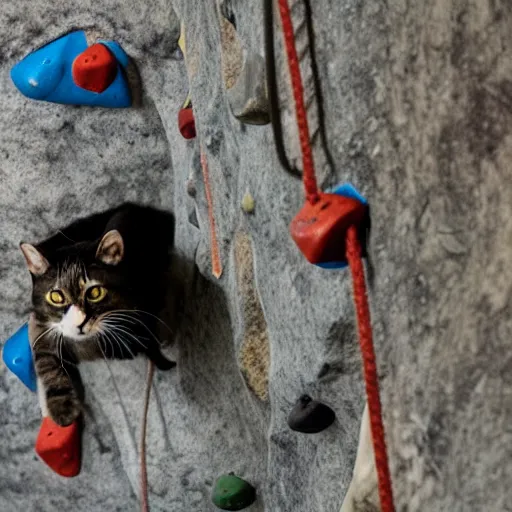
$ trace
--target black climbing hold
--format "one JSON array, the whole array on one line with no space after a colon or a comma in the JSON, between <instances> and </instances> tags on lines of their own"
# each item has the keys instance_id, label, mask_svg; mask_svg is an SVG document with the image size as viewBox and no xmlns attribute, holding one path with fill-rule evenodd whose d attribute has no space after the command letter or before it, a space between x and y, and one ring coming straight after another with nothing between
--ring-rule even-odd
<instances>
[{"instance_id":1,"label":"black climbing hold","mask_svg":"<svg viewBox=\"0 0 512 512\"><path fill-rule=\"evenodd\" d=\"M222 510L235 511L239 511L251 505L256 499L256 492L253 486L244 480L231 473L230 474L219 477L215 484L212 494L212 500L215 505Z\"/></svg>"},{"instance_id":2,"label":"black climbing hold","mask_svg":"<svg viewBox=\"0 0 512 512\"><path fill-rule=\"evenodd\" d=\"M194 179L193 178L189 178L187 181L186 187L187 193L190 197L194 198L195 197L197 192L196 188L196 184Z\"/></svg>"},{"instance_id":3,"label":"black climbing hold","mask_svg":"<svg viewBox=\"0 0 512 512\"><path fill-rule=\"evenodd\" d=\"M290 413L288 419L288 425L292 430L303 433L317 433L322 431L329 427L335 420L335 413L331 408L324 404L313 399L307 395L302 395L297 402Z\"/></svg>"}]
</instances>

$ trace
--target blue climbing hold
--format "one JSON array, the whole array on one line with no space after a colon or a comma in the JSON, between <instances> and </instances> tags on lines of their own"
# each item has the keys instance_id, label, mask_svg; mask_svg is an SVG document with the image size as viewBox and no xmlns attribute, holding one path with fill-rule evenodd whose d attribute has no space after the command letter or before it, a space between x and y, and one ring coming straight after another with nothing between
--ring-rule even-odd
<instances>
[{"instance_id":1,"label":"blue climbing hold","mask_svg":"<svg viewBox=\"0 0 512 512\"><path fill-rule=\"evenodd\" d=\"M352 184L348 183L338 185L327 192L332 193L357 200L366 205L369 203L356 188Z\"/></svg>"},{"instance_id":2,"label":"blue climbing hold","mask_svg":"<svg viewBox=\"0 0 512 512\"><path fill-rule=\"evenodd\" d=\"M31 391L35 392L37 388L35 370L32 357L32 353L28 333L28 324L26 323L12 336L5 342L2 352L2 357L5 364Z\"/></svg>"},{"instance_id":3,"label":"blue climbing hold","mask_svg":"<svg viewBox=\"0 0 512 512\"><path fill-rule=\"evenodd\" d=\"M335 194L357 200L365 205L368 205L368 202L362 195L354 186L349 183L344 183L326 191L326 192ZM344 268L348 265L347 261L340 261L342 262L334 261L336 262L319 263L315 265L319 267L325 269L340 269Z\"/></svg>"},{"instance_id":4,"label":"blue climbing hold","mask_svg":"<svg viewBox=\"0 0 512 512\"><path fill-rule=\"evenodd\" d=\"M119 63L123 68L127 68L129 64L129 58L127 54L117 42L113 41L103 40L101 39L97 42L106 46L114 55Z\"/></svg>"},{"instance_id":5,"label":"blue climbing hold","mask_svg":"<svg viewBox=\"0 0 512 512\"><path fill-rule=\"evenodd\" d=\"M101 44L113 54L117 71L112 81L104 91L96 92L80 87L74 80L72 70L73 62L88 48L85 31L75 31L59 38L31 53L13 67L11 73L12 81L22 94L32 99L64 104L94 106L114 108L130 107L131 103L131 96L129 87L124 71L129 61L128 57L118 44L112 41L102 41Z\"/></svg>"}]
</instances>

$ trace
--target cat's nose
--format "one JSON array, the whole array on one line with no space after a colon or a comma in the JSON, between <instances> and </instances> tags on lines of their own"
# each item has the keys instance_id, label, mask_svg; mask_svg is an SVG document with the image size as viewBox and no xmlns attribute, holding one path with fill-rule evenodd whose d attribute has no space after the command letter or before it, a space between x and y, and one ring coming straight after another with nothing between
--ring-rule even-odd
<instances>
[{"instance_id":1,"label":"cat's nose","mask_svg":"<svg viewBox=\"0 0 512 512\"><path fill-rule=\"evenodd\" d=\"M85 334L84 333L83 329L86 324L88 320L86 316L84 314L84 317L83 322L79 325L77 326L80 333L83 334Z\"/></svg>"},{"instance_id":2,"label":"cat's nose","mask_svg":"<svg viewBox=\"0 0 512 512\"><path fill-rule=\"evenodd\" d=\"M78 307L74 305L73 304L70 308L69 312L72 322L79 330L80 331L83 326L86 322L87 321L85 313Z\"/></svg>"}]
</instances>

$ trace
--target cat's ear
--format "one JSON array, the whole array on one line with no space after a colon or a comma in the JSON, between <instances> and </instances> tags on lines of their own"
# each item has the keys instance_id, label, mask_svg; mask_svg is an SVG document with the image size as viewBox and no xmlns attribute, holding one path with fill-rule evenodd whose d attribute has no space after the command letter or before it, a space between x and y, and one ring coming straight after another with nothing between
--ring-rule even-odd
<instances>
[{"instance_id":1,"label":"cat's ear","mask_svg":"<svg viewBox=\"0 0 512 512\"><path fill-rule=\"evenodd\" d=\"M121 234L116 230L111 230L106 233L99 244L96 254L96 258L108 265L116 265L120 263L124 256L124 243Z\"/></svg>"},{"instance_id":2,"label":"cat's ear","mask_svg":"<svg viewBox=\"0 0 512 512\"><path fill-rule=\"evenodd\" d=\"M20 248L25 258L30 273L36 276L40 276L46 272L50 265L46 258L32 245L27 243L21 243Z\"/></svg>"}]
</instances>

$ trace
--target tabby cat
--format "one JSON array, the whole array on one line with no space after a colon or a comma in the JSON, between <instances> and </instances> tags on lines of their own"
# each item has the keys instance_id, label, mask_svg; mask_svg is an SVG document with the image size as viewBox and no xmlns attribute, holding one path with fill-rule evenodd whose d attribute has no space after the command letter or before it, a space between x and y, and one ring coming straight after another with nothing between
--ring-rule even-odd
<instances>
[{"instance_id":1,"label":"tabby cat","mask_svg":"<svg viewBox=\"0 0 512 512\"><path fill-rule=\"evenodd\" d=\"M82 408L81 398L67 368L75 368L80 361L100 359L127 359L144 352L160 370L168 370L176 364L166 359L161 352L156 330L163 324L158 315L164 305L171 251L174 239L174 215L128 203L114 209L79 220L38 245L20 243L33 282L32 311L29 323L33 357L40 390L44 395L49 415L58 425L69 425L80 415Z\"/></svg>"}]
</instances>

